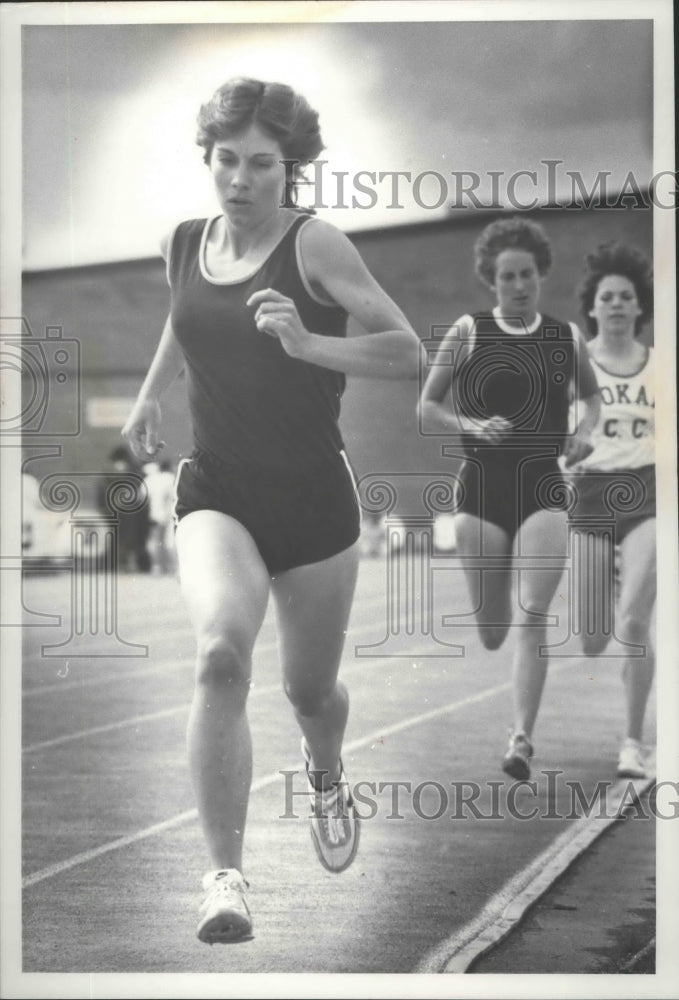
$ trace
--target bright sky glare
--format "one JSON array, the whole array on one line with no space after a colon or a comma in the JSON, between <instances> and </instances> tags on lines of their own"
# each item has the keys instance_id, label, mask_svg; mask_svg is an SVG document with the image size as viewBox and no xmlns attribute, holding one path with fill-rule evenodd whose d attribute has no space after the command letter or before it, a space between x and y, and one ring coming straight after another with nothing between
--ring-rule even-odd
<instances>
[{"instance_id":1,"label":"bright sky glare","mask_svg":"<svg viewBox=\"0 0 679 1000\"><path fill-rule=\"evenodd\" d=\"M444 216L458 191L450 171L474 171L482 177L477 197L491 198L489 171L502 172L501 197L508 177L520 170L537 170L537 182L523 176L514 188L520 201L546 197L547 177L541 159L560 159L559 186L567 196L571 189L565 170L580 171L589 187L600 170L610 171L612 186L632 171L642 184L651 174L652 58L650 26L645 21L537 22L113 25L24 27L24 263L27 270L156 255L160 237L180 219L216 213L210 179L194 141L196 112L219 84L237 74L291 83L319 110L325 144L322 192L326 208L318 213L346 230L378 227ZM353 181L358 171L430 173L419 187L400 181L398 209L393 207L391 178L361 181L376 192L374 199L363 194ZM345 171L343 208L338 208L337 172ZM445 191L435 173L446 179Z\"/></svg>"}]
</instances>

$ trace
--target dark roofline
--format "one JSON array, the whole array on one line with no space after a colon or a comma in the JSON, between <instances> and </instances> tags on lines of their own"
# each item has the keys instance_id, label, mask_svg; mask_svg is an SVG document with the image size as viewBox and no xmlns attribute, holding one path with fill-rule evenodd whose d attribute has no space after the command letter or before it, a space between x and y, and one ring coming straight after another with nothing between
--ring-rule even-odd
<instances>
[{"instance_id":1,"label":"dark roofline","mask_svg":"<svg viewBox=\"0 0 679 1000\"><path fill-rule=\"evenodd\" d=\"M450 228L467 224L478 217L479 210L465 210L458 214L435 219L373 228L356 229L345 232L349 239L370 237L385 238L395 235L411 234L425 232L435 228ZM153 256L77 265L24 270L22 274L24 278L81 274L95 274L114 269L126 269L132 266L150 266L164 261L160 254ZM489 214L500 215L501 211L495 211Z\"/></svg>"},{"instance_id":2,"label":"dark roofline","mask_svg":"<svg viewBox=\"0 0 679 1000\"><path fill-rule=\"evenodd\" d=\"M374 228L355 229L345 232L349 239L371 237L380 240L406 234L416 235L435 229L445 230L460 227L465 228L478 223L480 217L486 223L505 215L518 214L525 217L538 216L553 212L570 211L590 211L594 209L581 206L567 208L561 205L550 205L521 210L472 207L451 211L449 215L426 221L411 222ZM30 270L23 270L22 277L26 279L37 277L82 274L96 274L105 271L129 269L130 266L156 266L165 262L160 254L152 256L89 264ZM648 193L647 189L641 187L640 191L643 197ZM599 206L596 211L605 211L607 206ZM652 207L647 204L644 210L648 210ZM622 209L608 209L626 211L626 207Z\"/></svg>"},{"instance_id":3,"label":"dark roofline","mask_svg":"<svg viewBox=\"0 0 679 1000\"><path fill-rule=\"evenodd\" d=\"M514 214L514 210L510 209L465 208L455 212L451 211L449 215L427 221L421 221L374 228L357 229L347 233L350 238L359 237L375 236L379 239L388 237L392 235L418 234L435 229L465 228L477 223L481 217L486 223L507 214ZM537 210L533 209L520 213L524 215L536 214Z\"/></svg>"},{"instance_id":4,"label":"dark roofline","mask_svg":"<svg viewBox=\"0 0 679 1000\"><path fill-rule=\"evenodd\" d=\"M61 266L57 268L23 269L22 274L22 279L30 279L38 277L52 276L56 277L61 276L77 274L83 275L100 273L104 271L109 272L113 270L127 270L131 265L138 266L164 264L163 259L159 253L158 255L141 258L135 258L68 266Z\"/></svg>"}]
</instances>

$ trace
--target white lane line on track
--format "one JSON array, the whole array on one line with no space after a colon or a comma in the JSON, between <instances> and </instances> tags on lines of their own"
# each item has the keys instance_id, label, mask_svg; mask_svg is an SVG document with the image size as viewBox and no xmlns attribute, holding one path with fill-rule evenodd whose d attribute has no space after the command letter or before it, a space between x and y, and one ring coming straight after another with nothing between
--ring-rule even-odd
<instances>
[{"instance_id":1,"label":"white lane line on track","mask_svg":"<svg viewBox=\"0 0 679 1000\"><path fill-rule=\"evenodd\" d=\"M618 974L623 973L633 973L638 965L656 949L656 938L654 935L643 947L621 965L618 970Z\"/></svg>"},{"instance_id":2,"label":"white lane line on track","mask_svg":"<svg viewBox=\"0 0 679 1000\"><path fill-rule=\"evenodd\" d=\"M188 712L190 707L189 700L176 705L150 713L145 713L45 740L22 747L22 754L27 754L62 745L75 741L159 720ZM371 660L370 664L365 660L359 663L351 663L340 668L340 676L343 680L352 675L394 664L394 656ZM251 690L250 699L283 692L282 678L278 683L258 687L254 685ZM418 660L418 649L404 649L403 657ZM355 630L354 635L360 630Z\"/></svg>"},{"instance_id":3,"label":"white lane line on track","mask_svg":"<svg viewBox=\"0 0 679 1000\"><path fill-rule=\"evenodd\" d=\"M102 677L85 678L81 680L56 682L48 684L39 684L22 691L22 698L28 698L57 692L65 693L104 686L114 683L173 672L192 667L195 662L195 656L178 660L162 660L147 667L122 671ZM373 621L364 625L350 627L347 633L347 642L354 636L369 634L379 628L379 623ZM254 657L277 651L279 645L277 640L255 645ZM374 604L381 602L373 601L362 604L362 609L368 609ZM91 659L97 659L97 654L93 653ZM188 627L187 635L191 633Z\"/></svg>"},{"instance_id":4,"label":"white lane line on track","mask_svg":"<svg viewBox=\"0 0 679 1000\"><path fill-rule=\"evenodd\" d=\"M427 954L413 971L419 974L465 973L471 964L503 940L519 923L528 909L551 887L559 876L612 824L618 821L617 811L623 802L629 805L629 785L633 786L635 795L639 796L654 783L654 778L632 780L621 779L610 788L611 798L606 800L606 819L591 814L575 821L526 867L510 879L486 904L478 915Z\"/></svg>"},{"instance_id":5,"label":"white lane line on track","mask_svg":"<svg viewBox=\"0 0 679 1000\"><path fill-rule=\"evenodd\" d=\"M120 671L115 674L101 677L84 678L76 681L66 681L36 685L22 691L22 698L27 698L56 693L67 693L92 689L115 683L130 681L135 681L140 678L179 671L194 666L195 657L180 659L156 661L153 666L137 669ZM266 651L266 647L262 646L262 651ZM98 659L93 654L92 659Z\"/></svg>"},{"instance_id":6,"label":"white lane line on track","mask_svg":"<svg viewBox=\"0 0 679 1000\"><path fill-rule=\"evenodd\" d=\"M155 835L160 834L194 820L198 817L197 809L191 809L161 822L80 853L37 871L25 877L22 881L22 888L26 889L73 868L87 863L107 853L130 846ZM360 737L344 745L342 752L349 753L369 745L383 738L408 729L510 690L512 683L506 682L430 711L405 719L400 722L373 732L367 736ZM259 791L273 784L280 779L281 771L276 771L257 780L251 785L251 793ZM301 765L297 762L283 770L293 770Z\"/></svg>"},{"instance_id":7,"label":"white lane line on track","mask_svg":"<svg viewBox=\"0 0 679 1000\"><path fill-rule=\"evenodd\" d=\"M22 754L28 754L63 745L81 739L85 739L107 733L139 725L153 722L189 711L190 705L185 701L184 703L151 713L142 714L117 721L83 730L27 745L21 748ZM263 689L260 693L264 693Z\"/></svg>"}]
</instances>

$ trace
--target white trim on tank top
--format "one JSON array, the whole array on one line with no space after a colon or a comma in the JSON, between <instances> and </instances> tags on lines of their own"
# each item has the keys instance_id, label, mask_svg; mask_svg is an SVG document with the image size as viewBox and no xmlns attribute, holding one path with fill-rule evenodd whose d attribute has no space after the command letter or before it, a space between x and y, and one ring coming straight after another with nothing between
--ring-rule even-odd
<instances>
[{"instance_id":1,"label":"white trim on tank top","mask_svg":"<svg viewBox=\"0 0 679 1000\"><path fill-rule=\"evenodd\" d=\"M176 224L169 234L166 249L165 269L167 284L171 287L171 283L170 264L173 245L175 236L181 222Z\"/></svg>"},{"instance_id":2,"label":"white trim on tank top","mask_svg":"<svg viewBox=\"0 0 679 1000\"><path fill-rule=\"evenodd\" d=\"M495 306L492 311L493 317L499 328L504 332L513 336L525 336L536 331L542 322L542 315L538 312L530 325L526 325L524 320L522 328L512 326L506 323L500 314L499 307Z\"/></svg>"},{"instance_id":3,"label":"white trim on tank top","mask_svg":"<svg viewBox=\"0 0 679 1000\"><path fill-rule=\"evenodd\" d=\"M204 225L198 252L199 267L201 275L208 283L223 286L233 286L247 282L262 269L282 242L297 220L298 216L294 216L280 237L263 260L247 274L236 279L219 279L212 276L208 272L205 260L205 253L207 240L210 229L217 220L223 217L223 213L207 219Z\"/></svg>"},{"instance_id":4,"label":"white trim on tank top","mask_svg":"<svg viewBox=\"0 0 679 1000\"><path fill-rule=\"evenodd\" d=\"M639 376L647 367L651 361L653 348L648 345L642 345L645 346L646 354L638 369L631 373L622 373L614 372L607 368L595 359L590 352L589 357L592 363L609 377L621 379L631 379Z\"/></svg>"}]
</instances>

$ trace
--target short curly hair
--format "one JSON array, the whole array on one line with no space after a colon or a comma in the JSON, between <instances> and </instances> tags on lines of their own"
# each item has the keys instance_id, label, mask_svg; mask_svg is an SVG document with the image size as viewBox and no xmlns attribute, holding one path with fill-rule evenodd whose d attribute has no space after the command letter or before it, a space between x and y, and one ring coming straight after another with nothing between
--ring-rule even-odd
<instances>
[{"instance_id":1,"label":"short curly hair","mask_svg":"<svg viewBox=\"0 0 679 1000\"><path fill-rule=\"evenodd\" d=\"M615 275L627 278L634 286L641 313L635 322L635 336L640 333L644 325L653 315L653 280L651 264L647 256L635 247L615 242L602 243L585 257L584 272L578 290L580 309L588 331L592 336L597 333L596 320L589 315L600 283L606 276Z\"/></svg>"},{"instance_id":2,"label":"short curly hair","mask_svg":"<svg viewBox=\"0 0 679 1000\"><path fill-rule=\"evenodd\" d=\"M496 260L500 253L508 249L523 250L533 255L539 275L543 278L549 271L552 264L552 254L550 242L540 224L515 216L505 219L497 220L485 227L476 241L474 247L474 260L476 273L487 285L492 286L495 282L495 270Z\"/></svg>"},{"instance_id":3,"label":"short curly hair","mask_svg":"<svg viewBox=\"0 0 679 1000\"><path fill-rule=\"evenodd\" d=\"M316 159L324 147L320 131L318 112L311 107L306 99L286 84L262 81L244 77L238 77L229 80L217 89L211 99L201 107L197 120L198 128L196 143L204 149L204 162L209 163L214 142L240 133L254 123L279 143L285 159L299 161L286 185L286 194L294 200L294 185L300 179L303 166Z\"/></svg>"}]
</instances>

